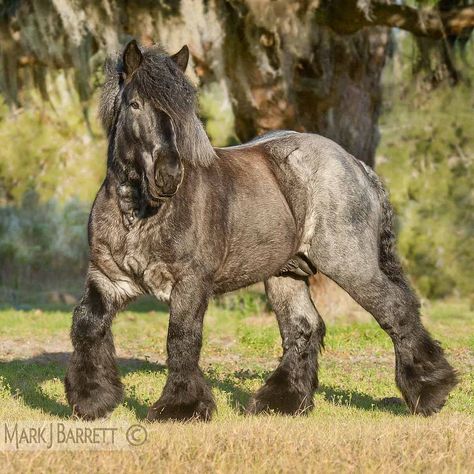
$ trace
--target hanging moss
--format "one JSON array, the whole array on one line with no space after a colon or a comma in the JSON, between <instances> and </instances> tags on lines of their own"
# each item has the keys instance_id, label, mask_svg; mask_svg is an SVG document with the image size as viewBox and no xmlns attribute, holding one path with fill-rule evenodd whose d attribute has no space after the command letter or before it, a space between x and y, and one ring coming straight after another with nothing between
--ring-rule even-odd
<instances>
[{"instance_id":1,"label":"hanging moss","mask_svg":"<svg viewBox=\"0 0 474 474\"><path fill-rule=\"evenodd\" d=\"M199 53L200 36L212 33L212 27L203 33L205 9L201 2L173 0L126 2L119 0L31 0L27 2L4 0L0 2L0 91L10 106L19 106L23 104L22 89L36 87L45 95L48 72L55 70L73 70L75 87L82 102L87 102L91 96L94 84L91 80L97 68L102 66L105 54L115 51L133 35L144 42L164 42L178 49L178 37L195 42L194 52Z\"/></svg>"}]
</instances>

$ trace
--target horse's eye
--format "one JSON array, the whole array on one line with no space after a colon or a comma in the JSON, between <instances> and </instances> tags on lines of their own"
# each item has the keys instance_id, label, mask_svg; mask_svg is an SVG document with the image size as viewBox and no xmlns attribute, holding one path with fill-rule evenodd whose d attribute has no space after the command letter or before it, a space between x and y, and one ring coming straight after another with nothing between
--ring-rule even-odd
<instances>
[{"instance_id":1,"label":"horse's eye","mask_svg":"<svg viewBox=\"0 0 474 474\"><path fill-rule=\"evenodd\" d=\"M139 103L135 101L132 101L130 104L130 106L134 109L139 109L140 107Z\"/></svg>"}]
</instances>

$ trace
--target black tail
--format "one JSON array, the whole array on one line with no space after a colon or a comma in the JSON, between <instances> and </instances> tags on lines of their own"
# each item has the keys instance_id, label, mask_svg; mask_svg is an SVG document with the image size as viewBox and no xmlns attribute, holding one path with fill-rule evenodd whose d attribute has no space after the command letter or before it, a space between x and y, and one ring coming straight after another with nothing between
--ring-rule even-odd
<instances>
[{"instance_id":1,"label":"black tail","mask_svg":"<svg viewBox=\"0 0 474 474\"><path fill-rule=\"evenodd\" d=\"M396 238L393 229L394 212L386 191L380 179L374 171L370 167L365 166L366 171L370 180L377 192L382 209L382 216L380 229L379 254L379 264L381 269L392 282L406 286L410 286L403 270L402 265L398 256L396 244Z\"/></svg>"}]
</instances>

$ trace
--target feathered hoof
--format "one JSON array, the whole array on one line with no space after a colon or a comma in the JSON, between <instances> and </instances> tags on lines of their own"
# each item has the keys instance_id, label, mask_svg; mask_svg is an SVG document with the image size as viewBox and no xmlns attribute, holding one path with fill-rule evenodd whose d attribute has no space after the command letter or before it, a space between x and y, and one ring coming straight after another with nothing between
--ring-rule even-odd
<instances>
[{"instance_id":1,"label":"feathered hoof","mask_svg":"<svg viewBox=\"0 0 474 474\"><path fill-rule=\"evenodd\" d=\"M165 421L169 420L186 421L194 420L199 421L209 421L217 407L212 397L212 393L200 371L190 376L171 375L167 382L162 395L158 401L148 410L147 421Z\"/></svg>"},{"instance_id":2,"label":"feathered hoof","mask_svg":"<svg viewBox=\"0 0 474 474\"><path fill-rule=\"evenodd\" d=\"M207 421L211 421L213 412L217 409L213 400L198 400L187 404L176 404L159 401L154 404L149 410L147 416L147 421Z\"/></svg>"},{"instance_id":3,"label":"feathered hoof","mask_svg":"<svg viewBox=\"0 0 474 474\"><path fill-rule=\"evenodd\" d=\"M67 400L72 409L73 416L89 421L107 417L123 400L123 386L119 379L107 380L102 380L100 384L90 384L89 390L86 384L80 387L76 384L72 384L70 378L66 377L65 381Z\"/></svg>"},{"instance_id":4,"label":"feathered hoof","mask_svg":"<svg viewBox=\"0 0 474 474\"><path fill-rule=\"evenodd\" d=\"M414 366L403 367L403 375L399 377L398 384L402 392L404 398L410 410L414 414L419 414L425 416L429 416L439 412L445 404L449 394L459 381L456 372L442 355L434 362L427 362Z\"/></svg>"},{"instance_id":5,"label":"feathered hoof","mask_svg":"<svg viewBox=\"0 0 474 474\"><path fill-rule=\"evenodd\" d=\"M314 408L313 397L312 393L303 393L295 390L287 384L268 381L255 395L250 402L245 413L250 414L269 413L273 412L288 415L306 415Z\"/></svg>"}]
</instances>

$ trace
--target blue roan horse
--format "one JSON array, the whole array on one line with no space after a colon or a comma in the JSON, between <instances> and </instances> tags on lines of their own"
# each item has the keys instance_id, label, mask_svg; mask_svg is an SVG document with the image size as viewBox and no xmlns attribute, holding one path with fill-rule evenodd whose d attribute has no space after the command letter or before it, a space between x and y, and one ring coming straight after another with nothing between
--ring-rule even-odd
<instances>
[{"instance_id":1,"label":"blue roan horse","mask_svg":"<svg viewBox=\"0 0 474 474\"><path fill-rule=\"evenodd\" d=\"M214 399L199 367L204 316L210 297L264 280L267 294L277 318L283 342L283 356L278 367L252 399L247 411L254 413L270 410L292 414L305 413L313 407L313 394L317 387L317 359L325 332L324 324L311 299L307 278L318 271L331 278L372 314L394 343L396 363L396 382L412 413L428 415L441 410L457 376L419 319L419 303L404 274L396 254L392 223L392 211L383 187L374 172L330 140L317 135L285 131L268 134L249 143L231 148L212 148L195 111L195 91L184 75L189 53L186 47L172 57L156 47L140 49L134 40L128 44L122 56L108 62L100 113L109 138L107 175L92 208L89 225L90 263L83 298L74 312L72 331L73 352L65 382L68 401L77 415L89 420L104 416L121 402L123 391L116 365L111 323L117 311L138 295L152 294L170 304L170 317L167 343L168 378L161 397L149 410L148 419L209 419L215 409Z\"/></svg>"}]
</instances>

